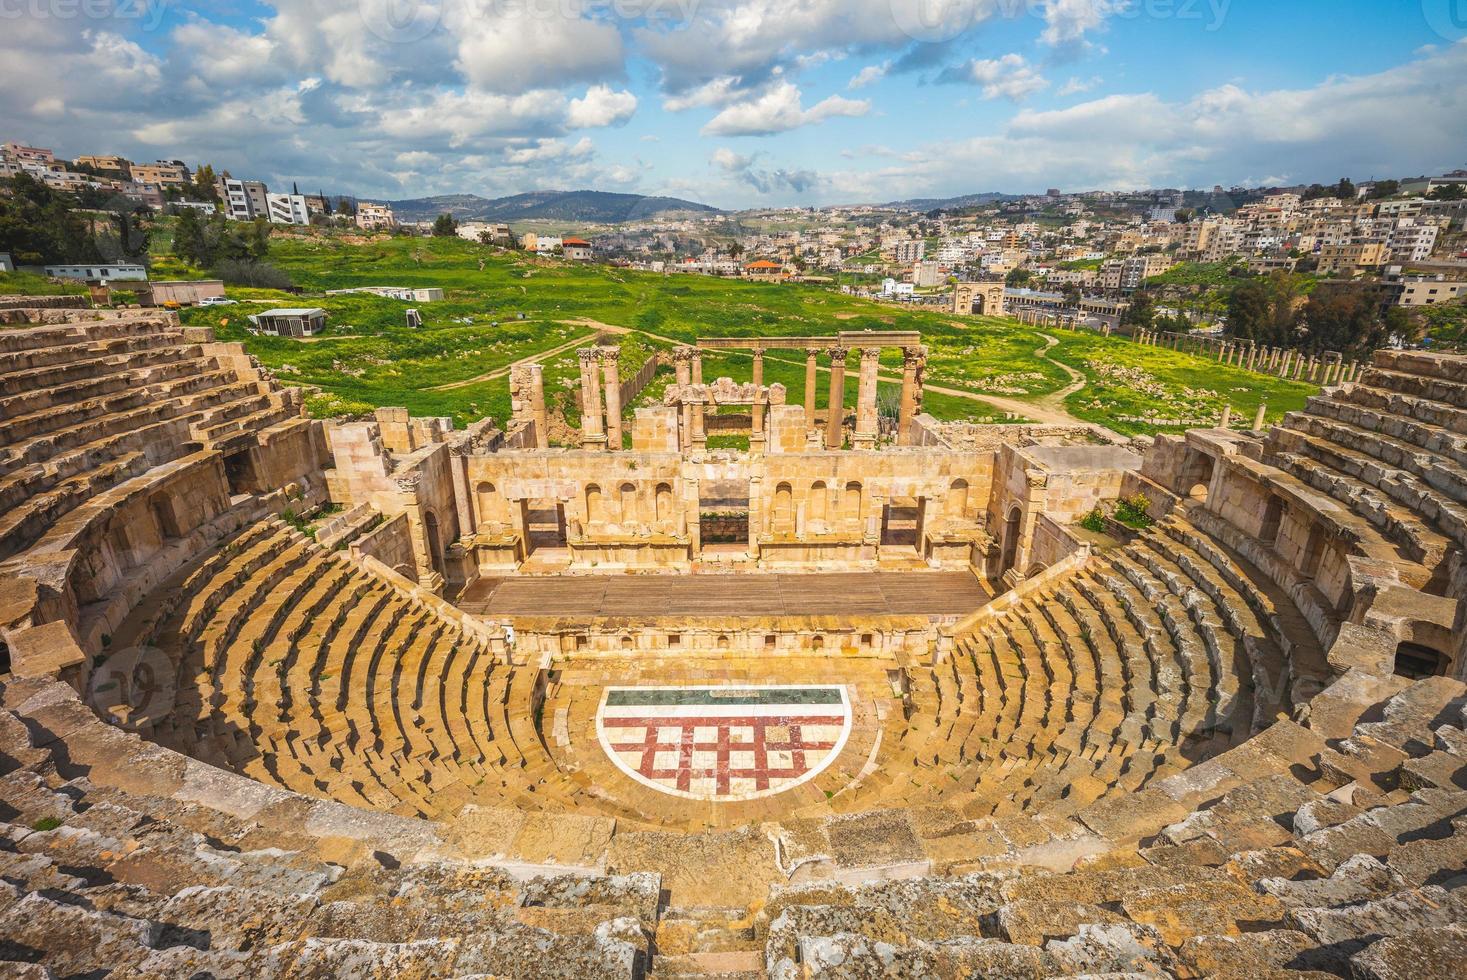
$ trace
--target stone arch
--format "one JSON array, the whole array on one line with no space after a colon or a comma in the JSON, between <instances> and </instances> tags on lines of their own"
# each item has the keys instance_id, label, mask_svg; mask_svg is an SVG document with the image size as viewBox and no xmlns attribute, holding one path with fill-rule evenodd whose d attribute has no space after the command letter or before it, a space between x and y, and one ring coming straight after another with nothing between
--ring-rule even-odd
<instances>
[{"instance_id":1,"label":"stone arch","mask_svg":"<svg viewBox=\"0 0 1467 980\"><path fill-rule=\"evenodd\" d=\"M827 520L828 512L828 489L825 482L817 480L811 486L809 496L808 515L810 520L823 522Z\"/></svg>"},{"instance_id":2,"label":"stone arch","mask_svg":"<svg viewBox=\"0 0 1467 980\"><path fill-rule=\"evenodd\" d=\"M585 489L585 514L587 523L605 521L604 504L601 488L596 484L589 484Z\"/></svg>"},{"instance_id":3,"label":"stone arch","mask_svg":"<svg viewBox=\"0 0 1467 980\"><path fill-rule=\"evenodd\" d=\"M627 482L619 486L618 497L618 506L621 522L634 522L637 518L637 489L634 484Z\"/></svg>"},{"instance_id":4,"label":"stone arch","mask_svg":"<svg viewBox=\"0 0 1467 980\"><path fill-rule=\"evenodd\" d=\"M657 484L655 491L655 518L660 524L674 521L673 494L671 486L666 482Z\"/></svg>"},{"instance_id":5,"label":"stone arch","mask_svg":"<svg viewBox=\"0 0 1467 980\"><path fill-rule=\"evenodd\" d=\"M966 480L960 478L952 481L948 493L944 502L946 515L953 518L960 519L965 516L968 504L969 486Z\"/></svg>"},{"instance_id":6,"label":"stone arch","mask_svg":"<svg viewBox=\"0 0 1467 980\"><path fill-rule=\"evenodd\" d=\"M863 494L863 487L859 482L851 481L846 484L845 491L845 498L842 505L842 514L846 519L859 522L862 516Z\"/></svg>"},{"instance_id":7,"label":"stone arch","mask_svg":"<svg viewBox=\"0 0 1467 980\"><path fill-rule=\"evenodd\" d=\"M494 484L488 481L482 481L477 484L475 492L476 506L479 523L486 523L504 520L504 502L498 493Z\"/></svg>"},{"instance_id":8,"label":"stone arch","mask_svg":"<svg viewBox=\"0 0 1467 980\"><path fill-rule=\"evenodd\" d=\"M781 482L776 486L772 515L773 521L777 529L788 530L793 527L793 494L791 485L787 482Z\"/></svg>"}]
</instances>

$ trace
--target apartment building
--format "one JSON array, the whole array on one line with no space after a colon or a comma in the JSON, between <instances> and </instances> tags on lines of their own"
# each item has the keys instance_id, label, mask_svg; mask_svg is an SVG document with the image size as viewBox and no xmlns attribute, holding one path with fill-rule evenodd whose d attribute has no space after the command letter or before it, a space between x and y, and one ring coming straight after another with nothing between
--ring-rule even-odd
<instances>
[{"instance_id":1,"label":"apartment building","mask_svg":"<svg viewBox=\"0 0 1467 980\"><path fill-rule=\"evenodd\" d=\"M1319 273L1326 275L1352 277L1364 271L1378 268L1385 264L1388 256L1388 248L1384 242L1355 242L1344 244L1322 246L1319 255Z\"/></svg>"},{"instance_id":2,"label":"apartment building","mask_svg":"<svg viewBox=\"0 0 1467 980\"><path fill-rule=\"evenodd\" d=\"M939 262L930 260L921 260L913 263L912 281L917 288L932 288L938 286L942 280L941 266Z\"/></svg>"},{"instance_id":3,"label":"apartment building","mask_svg":"<svg viewBox=\"0 0 1467 980\"><path fill-rule=\"evenodd\" d=\"M221 201L225 216L233 220L247 221L259 217L269 217L268 188L264 182L242 180L230 177L221 177L216 182L216 188Z\"/></svg>"},{"instance_id":4,"label":"apartment building","mask_svg":"<svg viewBox=\"0 0 1467 980\"><path fill-rule=\"evenodd\" d=\"M382 203L359 202L356 217L356 226L365 229L392 228L396 226L397 222L390 206Z\"/></svg>"},{"instance_id":5,"label":"apartment building","mask_svg":"<svg viewBox=\"0 0 1467 980\"><path fill-rule=\"evenodd\" d=\"M310 211L304 194L266 193L268 221L279 224L310 225Z\"/></svg>"},{"instance_id":6,"label":"apartment building","mask_svg":"<svg viewBox=\"0 0 1467 980\"><path fill-rule=\"evenodd\" d=\"M1460 299L1467 299L1467 281L1459 281L1447 280L1443 275L1433 277L1404 277L1398 280L1401 291L1397 300L1398 305L1408 307L1416 307L1441 304Z\"/></svg>"},{"instance_id":7,"label":"apartment building","mask_svg":"<svg viewBox=\"0 0 1467 980\"><path fill-rule=\"evenodd\" d=\"M155 184L163 188L174 187L180 188L191 182L191 173L188 167L180 161L157 161L152 164L132 164L130 170L134 182Z\"/></svg>"},{"instance_id":8,"label":"apartment building","mask_svg":"<svg viewBox=\"0 0 1467 980\"><path fill-rule=\"evenodd\" d=\"M1102 264L1098 280L1102 288L1109 290L1132 291L1139 288L1150 278L1161 275L1171 267L1173 263L1167 256L1157 253L1151 253L1110 260Z\"/></svg>"},{"instance_id":9,"label":"apartment building","mask_svg":"<svg viewBox=\"0 0 1467 980\"><path fill-rule=\"evenodd\" d=\"M44 167L56 163L54 152L50 149L29 146L12 142L0 144L0 158L12 163L21 165L30 164Z\"/></svg>"},{"instance_id":10,"label":"apartment building","mask_svg":"<svg viewBox=\"0 0 1467 980\"><path fill-rule=\"evenodd\" d=\"M124 179L131 179L131 165L128 160L119 156L107 156L86 155L76 157L73 163L78 166L84 166L109 175L118 176Z\"/></svg>"},{"instance_id":11,"label":"apartment building","mask_svg":"<svg viewBox=\"0 0 1467 980\"><path fill-rule=\"evenodd\" d=\"M1390 260L1394 262L1420 262L1427 261L1435 247L1439 230L1435 224L1419 223L1411 219L1402 219L1390 233L1387 242L1390 253Z\"/></svg>"},{"instance_id":12,"label":"apartment building","mask_svg":"<svg viewBox=\"0 0 1467 980\"><path fill-rule=\"evenodd\" d=\"M900 265L909 265L925 258L926 241L919 239L897 241L893 249L893 257L895 262Z\"/></svg>"}]
</instances>

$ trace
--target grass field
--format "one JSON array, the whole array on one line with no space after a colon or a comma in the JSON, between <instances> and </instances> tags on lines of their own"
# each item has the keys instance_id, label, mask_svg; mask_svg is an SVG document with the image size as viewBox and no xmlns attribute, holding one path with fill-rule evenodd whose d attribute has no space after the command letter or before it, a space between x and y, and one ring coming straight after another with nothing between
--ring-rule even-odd
<instances>
[{"instance_id":1,"label":"grass field","mask_svg":"<svg viewBox=\"0 0 1467 980\"><path fill-rule=\"evenodd\" d=\"M966 317L878 304L817 286L760 283L689 275L669 276L502 253L459 239L328 237L292 231L275 235L269 259L305 291L301 294L230 288L239 305L185 310L184 323L215 326L221 339L241 341L285 382L315 387L309 409L320 416L356 414L377 406L403 406L416 414L451 416L460 426L488 415L503 420L509 413L507 370L516 359L539 356L545 364L547 396L575 424L574 390L579 374L573 347L593 340L604 324L627 331L603 338L622 347L622 377L629 377L654 351L702 337L831 335L844 330L920 330L929 349L928 382L958 391L1030 402L1052 396L1071 382L1060 365L1034 355L1046 344L1042 331L1004 318ZM1267 401L1271 418L1301 406L1314 388L1218 365L1206 359L1088 333L1060 332L1051 357L1083 373L1088 386L1064 402L1071 415L1131 434L1172 431L1216 417L1224 397L1233 403L1235 419L1250 419L1258 402ZM247 330L247 314L282 305L322 306L330 316L322 336L306 341L252 336ZM981 400L928 390L924 408L938 419L1006 421L1005 412ZM804 400L804 355L797 350L766 354L765 382L785 384L791 404ZM324 291L371 285L436 286L445 290L444 302L413 304L361 294L326 296ZM750 378L751 364L746 354L705 354L705 377ZM35 292L58 288L33 277L0 277L0 292ZM204 275L161 255L154 277ZM660 376L627 410L660 398L667 377ZM857 385L854 354L847 371L846 405L854 404ZM890 350L882 360L883 374L900 375L900 353ZM416 331L405 326L405 309L417 306L425 325ZM824 407L829 376L821 371L817 403ZM895 398L895 387L883 384L882 399Z\"/></svg>"}]
</instances>

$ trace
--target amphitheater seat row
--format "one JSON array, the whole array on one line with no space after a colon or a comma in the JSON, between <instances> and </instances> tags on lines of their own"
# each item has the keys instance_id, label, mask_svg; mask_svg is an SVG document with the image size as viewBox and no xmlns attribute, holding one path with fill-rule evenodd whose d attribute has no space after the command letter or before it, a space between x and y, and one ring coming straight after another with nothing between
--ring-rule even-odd
<instances>
[{"instance_id":1,"label":"amphitheater seat row","mask_svg":"<svg viewBox=\"0 0 1467 980\"><path fill-rule=\"evenodd\" d=\"M258 381L246 380L205 353L199 344L186 342L182 331L170 316L135 313L132 317L7 329L0 350L0 508L0 560L26 549L66 514L102 492L122 485L152 468L242 432L259 431L295 417L299 411L283 394Z\"/></svg>"},{"instance_id":2,"label":"amphitheater seat row","mask_svg":"<svg viewBox=\"0 0 1467 980\"><path fill-rule=\"evenodd\" d=\"M1079 574L1059 582L956 638L955 652L928 671L913 671L906 714L888 717L886 742L912 777L855 791L846 808L943 802L961 805L970 817L1040 811L1070 815L1100 798L1129 793L1242 742L1291 710L1291 678L1317 670L1323 655L1302 617L1262 576L1180 518L1171 518L1128 545L1098 556Z\"/></svg>"},{"instance_id":3,"label":"amphitheater seat row","mask_svg":"<svg viewBox=\"0 0 1467 980\"><path fill-rule=\"evenodd\" d=\"M539 672L495 664L486 645L443 616L276 518L250 526L196 565L181 572L124 627L120 642L141 642L166 654L174 678L167 710L130 719L144 735L181 752L295 791L412 816L450 817L468 803L516 803L532 809L579 806L579 792L550 761L530 717Z\"/></svg>"},{"instance_id":4,"label":"amphitheater seat row","mask_svg":"<svg viewBox=\"0 0 1467 980\"><path fill-rule=\"evenodd\" d=\"M660 977L1069 976L1112 975L1240 977L1340 976L1426 980L1459 976L1467 943L1467 691L1457 680L1349 679L1319 702L1319 729L1282 724L1225 756L1227 768L1161 779L1211 783L1197 803L1139 843L1081 859L1068 871L997 862L972 872L850 884L832 881L778 884L747 909L680 907L657 874L626 867L613 874L526 876L478 861L379 850L347 854L302 824L266 826L228 813L237 803L159 796L135 785L148 776L83 763L98 757L70 724L60 724L0 688L0 968L13 976L507 976ZM691 835L667 839L669 862L697 862L718 840ZM1270 763L1276 751L1304 761Z\"/></svg>"},{"instance_id":5,"label":"amphitheater seat row","mask_svg":"<svg viewBox=\"0 0 1467 980\"><path fill-rule=\"evenodd\" d=\"M1454 361L1383 350L1355 382L1334 388L1310 399L1304 411L1291 413L1268 434L1264 460L1314 490L1335 499L1372 529L1369 538L1396 552L1402 561L1424 565L1438 592L1467 543L1467 384Z\"/></svg>"}]
</instances>

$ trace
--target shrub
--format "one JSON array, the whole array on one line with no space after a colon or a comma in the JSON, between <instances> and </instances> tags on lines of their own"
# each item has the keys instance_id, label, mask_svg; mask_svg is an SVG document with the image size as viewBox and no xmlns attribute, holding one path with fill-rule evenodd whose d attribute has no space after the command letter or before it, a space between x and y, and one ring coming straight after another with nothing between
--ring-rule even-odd
<instances>
[{"instance_id":1,"label":"shrub","mask_svg":"<svg viewBox=\"0 0 1467 980\"><path fill-rule=\"evenodd\" d=\"M240 259L231 259L219 263L214 270L215 274L228 285L285 290L293 288L294 284L289 275L270 263Z\"/></svg>"},{"instance_id":2,"label":"shrub","mask_svg":"<svg viewBox=\"0 0 1467 980\"><path fill-rule=\"evenodd\" d=\"M1116 519L1127 526L1138 530L1150 527L1155 522L1148 513L1151 502L1144 494L1139 492L1129 497L1123 497L1117 503L1114 514Z\"/></svg>"},{"instance_id":3,"label":"shrub","mask_svg":"<svg viewBox=\"0 0 1467 980\"><path fill-rule=\"evenodd\" d=\"M1104 515L1100 507L1096 506L1080 520L1080 526L1089 531L1096 533L1103 533L1105 529L1104 519Z\"/></svg>"}]
</instances>

